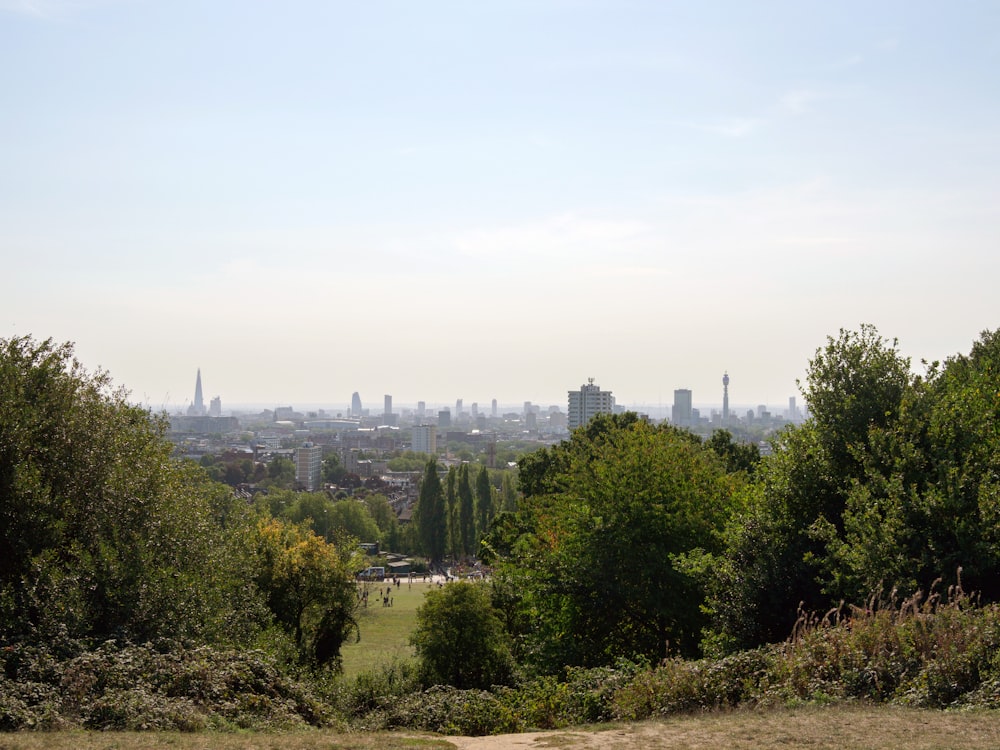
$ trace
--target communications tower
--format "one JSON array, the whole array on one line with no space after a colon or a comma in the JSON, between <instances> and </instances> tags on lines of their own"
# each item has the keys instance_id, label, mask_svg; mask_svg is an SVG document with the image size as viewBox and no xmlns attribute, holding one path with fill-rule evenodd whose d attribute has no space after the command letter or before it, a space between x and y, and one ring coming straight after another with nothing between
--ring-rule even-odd
<instances>
[{"instance_id":1,"label":"communications tower","mask_svg":"<svg viewBox=\"0 0 1000 750\"><path fill-rule=\"evenodd\" d=\"M723 411L722 413L724 422L728 422L729 418L729 402L728 387L730 380L727 372L725 372L722 380L724 388L723 401Z\"/></svg>"}]
</instances>

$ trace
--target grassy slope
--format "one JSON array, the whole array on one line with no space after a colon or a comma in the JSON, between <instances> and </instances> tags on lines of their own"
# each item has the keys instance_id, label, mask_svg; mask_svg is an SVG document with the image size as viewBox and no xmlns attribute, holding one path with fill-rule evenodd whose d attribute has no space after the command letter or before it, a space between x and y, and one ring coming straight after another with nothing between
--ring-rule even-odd
<instances>
[{"instance_id":1,"label":"grassy slope","mask_svg":"<svg viewBox=\"0 0 1000 750\"><path fill-rule=\"evenodd\" d=\"M382 606L378 591L385 588L387 584L370 584L369 603L367 609L362 609L359 621L361 633L361 642L349 641L342 650L345 677L351 677L397 658L409 658L414 654L408 639L416 624L416 611L422 602L425 592L434 584L413 582L412 586L403 580L398 588L392 589L393 607L387 608Z\"/></svg>"}]
</instances>

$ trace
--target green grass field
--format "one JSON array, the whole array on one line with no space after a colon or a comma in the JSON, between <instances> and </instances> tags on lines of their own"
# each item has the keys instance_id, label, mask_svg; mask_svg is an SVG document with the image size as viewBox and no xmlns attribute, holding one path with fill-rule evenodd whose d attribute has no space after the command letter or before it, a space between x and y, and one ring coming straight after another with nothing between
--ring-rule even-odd
<instances>
[{"instance_id":1,"label":"green grass field","mask_svg":"<svg viewBox=\"0 0 1000 750\"><path fill-rule=\"evenodd\" d=\"M388 587L387 583L369 583L369 606L360 610L359 620L361 639L358 643L351 638L342 649L344 676L351 677L397 659L407 659L413 656L413 650L409 643L409 638L416 624L416 611L422 603L426 592L436 584L417 582L409 585L404 578L399 587L392 587L393 607L383 607L379 591Z\"/></svg>"}]
</instances>

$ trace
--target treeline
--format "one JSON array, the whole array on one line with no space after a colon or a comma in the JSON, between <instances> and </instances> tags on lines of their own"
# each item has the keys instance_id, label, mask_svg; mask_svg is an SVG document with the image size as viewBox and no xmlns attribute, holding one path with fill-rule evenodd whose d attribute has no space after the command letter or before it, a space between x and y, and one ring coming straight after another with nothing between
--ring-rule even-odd
<instances>
[{"instance_id":1,"label":"treeline","mask_svg":"<svg viewBox=\"0 0 1000 750\"><path fill-rule=\"evenodd\" d=\"M340 645L356 630L353 571L362 565L354 540L328 541L294 513L272 515L268 506L255 508L236 498L229 487L211 481L199 465L172 460L165 419L129 403L123 390L114 389L106 372L88 373L74 358L71 346L23 337L0 341L0 641L7 649L22 644L43 644L69 656L112 638L123 643L150 643L166 639L181 643L245 648L262 647L290 663L319 666L338 664Z\"/></svg>"},{"instance_id":2,"label":"treeline","mask_svg":"<svg viewBox=\"0 0 1000 750\"><path fill-rule=\"evenodd\" d=\"M250 505L195 464L171 459L163 420L130 403L103 372L87 373L67 346L21 338L0 341L0 729L39 726L149 727L329 725L450 727L475 732L648 715L671 710L835 697L909 701L919 705L992 705L1000 675L996 659L1000 558L1000 334L985 332L968 353L913 371L896 343L867 326L829 338L810 361L802 388L811 418L779 434L768 457L720 430L707 440L667 425L654 426L633 414L599 417L561 443L519 461L519 486L467 465L444 472L427 463L413 524L401 532L383 497L343 498L276 491ZM335 679L341 645L357 633L354 572L364 566L356 536L393 535L434 559L475 553L494 570L489 583L447 586L428 595L412 640L418 659L350 680Z\"/></svg>"},{"instance_id":3,"label":"treeline","mask_svg":"<svg viewBox=\"0 0 1000 750\"><path fill-rule=\"evenodd\" d=\"M929 364L917 376L895 342L867 326L831 337L809 362L803 389L811 418L779 434L772 454L761 459L754 446L735 444L724 431L705 441L669 426L653 426L630 414L599 417L561 443L520 461L521 500L517 512L500 516L483 544L496 569L493 594L518 661L535 671L557 673L568 665L591 667L613 664L617 658L644 659L652 663L672 656L722 655L786 639L800 615L853 604L876 610L882 603L959 584L988 603L1000 597L1000 338L986 331L968 354Z\"/></svg>"}]
</instances>

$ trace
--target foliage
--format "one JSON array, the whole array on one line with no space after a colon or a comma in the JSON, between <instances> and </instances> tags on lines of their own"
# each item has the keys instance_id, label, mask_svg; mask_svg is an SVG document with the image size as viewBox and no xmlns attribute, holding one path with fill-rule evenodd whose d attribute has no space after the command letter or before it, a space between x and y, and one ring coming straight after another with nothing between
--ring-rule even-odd
<instances>
[{"instance_id":1,"label":"foliage","mask_svg":"<svg viewBox=\"0 0 1000 750\"><path fill-rule=\"evenodd\" d=\"M417 625L411 639L421 664L422 680L429 685L445 684L458 688L485 688L510 682L513 675L513 660L501 620L493 610L488 589L484 584L458 581L427 593L424 604L417 610Z\"/></svg>"},{"instance_id":2,"label":"foliage","mask_svg":"<svg viewBox=\"0 0 1000 750\"><path fill-rule=\"evenodd\" d=\"M737 477L726 475L720 461L693 436L668 426L654 427L632 414L596 417L568 441L525 458L520 475L525 494L519 513L499 520L484 545L498 557L498 589L513 596L505 605L525 660L550 673L566 665L603 666L625 657L663 658L669 649L686 653L695 652L703 623L701 583L690 571L685 557L718 550Z\"/></svg>"},{"instance_id":3,"label":"foliage","mask_svg":"<svg viewBox=\"0 0 1000 750\"><path fill-rule=\"evenodd\" d=\"M460 538L460 552L464 557L472 554L474 546L476 527L475 504L474 496L470 478L469 464L465 463L459 468L457 486L459 534Z\"/></svg>"},{"instance_id":4,"label":"foliage","mask_svg":"<svg viewBox=\"0 0 1000 750\"><path fill-rule=\"evenodd\" d=\"M220 650L205 646L190 648L169 640L140 645L108 641L93 650L80 652L67 658L40 646L7 647L0 658L0 726L2 730L86 728L100 730L169 730L192 731L203 729L287 729L309 726L342 726L310 687L287 677L267 654L252 650Z\"/></svg>"},{"instance_id":5,"label":"foliage","mask_svg":"<svg viewBox=\"0 0 1000 750\"><path fill-rule=\"evenodd\" d=\"M348 542L340 547L330 544L303 525L296 525L277 519L264 519L259 522L257 532L260 561L256 585L266 594L268 605L276 620L293 638L302 659L308 663L339 668L341 645L358 628L355 616L357 601L352 572L361 565L355 544Z\"/></svg>"},{"instance_id":6,"label":"foliage","mask_svg":"<svg viewBox=\"0 0 1000 750\"><path fill-rule=\"evenodd\" d=\"M438 561L443 558L446 550L448 528L444 494L438 474L436 459L431 459L426 465L423 479L420 486L419 495L413 515L413 522L416 527L421 549L432 561Z\"/></svg>"},{"instance_id":7,"label":"foliage","mask_svg":"<svg viewBox=\"0 0 1000 750\"><path fill-rule=\"evenodd\" d=\"M824 610L846 590L838 582L838 573L824 564L830 542L842 532L849 495L865 474L877 430L895 430L910 383L909 360L899 355L897 342L882 338L872 326L865 325L857 332L841 330L837 339L831 337L809 362L804 393L813 416L799 428L788 428L775 441L773 454L758 464L754 476L755 486L744 494L726 531L726 548L709 577L707 609L713 614L714 645L723 649L747 648L784 638L794 622L800 605L809 610ZM868 592L852 592L864 598Z\"/></svg>"},{"instance_id":8,"label":"foliage","mask_svg":"<svg viewBox=\"0 0 1000 750\"><path fill-rule=\"evenodd\" d=\"M107 373L88 374L72 356L72 346L19 338L0 341L0 639L41 642L62 634L74 638L126 637L140 641L165 636L203 639L218 642L246 642L262 623L260 601L243 573L250 554L247 532L250 520L233 503L231 491L210 481L196 464L171 460L171 447L163 436L167 421L127 402L125 392L113 389Z\"/></svg>"}]
</instances>

